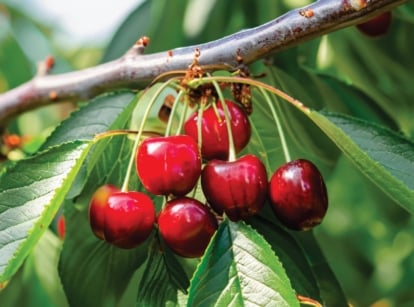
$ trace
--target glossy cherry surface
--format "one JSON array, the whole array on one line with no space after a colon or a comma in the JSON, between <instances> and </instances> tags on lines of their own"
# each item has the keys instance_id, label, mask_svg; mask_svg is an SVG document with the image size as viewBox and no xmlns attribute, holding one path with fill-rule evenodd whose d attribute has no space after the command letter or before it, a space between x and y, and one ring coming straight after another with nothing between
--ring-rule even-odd
<instances>
[{"instance_id":1,"label":"glossy cherry surface","mask_svg":"<svg viewBox=\"0 0 414 307\"><path fill-rule=\"evenodd\" d=\"M321 223L322 220L326 213L328 206L328 200L326 187L322 175L313 163L304 159L300 159L289 162L283 165L275 171L271 178L269 188L270 198L273 210L277 218L287 227L294 230L307 230Z\"/></svg>"},{"instance_id":2,"label":"glossy cherry surface","mask_svg":"<svg viewBox=\"0 0 414 307\"><path fill-rule=\"evenodd\" d=\"M155 209L152 200L144 193L134 191L124 192L111 185L104 185L97 190L92 197L89 206L89 219L92 230L97 237L121 248L132 248L137 246L147 239L151 232L155 221Z\"/></svg>"},{"instance_id":3,"label":"glossy cherry surface","mask_svg":"<svg viewBox=\"0 0 414 307\"><path fill-rule=\"evenodd\" d=\"M158 219L159 233L168 247L178 255L189 258L200 257L204 254L205 250L218 226L215 216L210 212L208 207L204 205L197 200L187 197L183 197L168 201L163 210L159 213Z\"/></svg>"},{"instance_id":4,"label":"glossy cherry surface","mask_svg":"<svg viewBox=\"0 0 414 307\"><path fill-rule=\"evenodd\" d=\"M94 233L99 239L104 240L104 232L105 214L105 210L109 196L120 191L118 188L111 184L107 184L100 187L96 190L92 196L89 206L89 219L90 225Z\"/></svg>"},{"instance_id":5,"label":"glossy cherry surface","mask_svg":"<svg viewBox=\"0 0 414 307\"><path fill-rule=\"evenodd\" d=\"M249 154L231 162L217 160L213 160L206 164L202 172L201 179L202 189L207 200L210 205L216 212L220 214L224 212L231 220L236 221L256 214L263 208L267 193L268 182L266 170L260 159L253 155Z\"/></svg>"},{"instance_id":6,"label":"glossy cherry surface","mask_svg":"<svg viewBox=\"0 0 414 307\"><path fill-rule=\"evenodd\" d=\"M386 34L389 29L391 25L392 17L392 13L389 11L376 16L373 18L356 26L358 30L367 35L373 37L377 37Z\"/></svg>"},{"instance_id":7,"label":"glossy cherry surface","mask_svg":"<svg viewBox=\"0 0 414 307\"><path fill-rule=\"evenodd\" d=\"M207 160L216 159L227 160L229 152L229 146L228 133L226 125L225 116L222 103L219 101L217 104L217 114L213 107L211 106L204 110L202 116L202 130L202 140L201 153L203 158ZM226 104L229 110L231 121L231 125L235 148L236 153L240 152L249 142L251 134L251 127L246 112L239 106L235 103L229 100L226 100ZM186 134L191 136L194 140L198 141L197 123L198 119L198 112L195 112L186 122L184 126L184 130Z\"/></svg>"},{"instance_id":8,"label":"glossy cherry surface","mask_svg":"<svg viewBox=\"0 0 414 307\"><path fill-rule=\"evenodd\" d=\"M148 138L144 140L137 151L136 160L136 167L139 178L146 189L153 194L158 195L171 195L182 196L190 192L195 185L201 173L201 158L197 143L190 137L186 135L178 135L180 136L158 137Z\"/></svg>"}]
</instances>

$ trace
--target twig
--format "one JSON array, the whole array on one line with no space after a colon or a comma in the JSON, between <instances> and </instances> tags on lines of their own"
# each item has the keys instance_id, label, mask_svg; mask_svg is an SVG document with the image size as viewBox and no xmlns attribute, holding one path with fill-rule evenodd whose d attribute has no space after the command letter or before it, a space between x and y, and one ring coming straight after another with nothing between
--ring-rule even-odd
<instances>
[{"instance_id":1,"label":"twig","mask_svg":"<svg viewBox=\"0 0 414 307\"><path fill-rule=\"evenodd\" d=\"M56 75L48 75L48 69L38 74L31 80L0 95L0 130L5 127L10 119L28 110L52 103L69 100L74 101L85 100L104 92L122 88L142 89L158 76L164 73L187 69L193 60L195 49L200 50L199 64L205 71L224 70L231 71L237 69L241 63L248 64L284 49L291 47L315 37L351 25L359 23L375 15L401 4L406 0L319 0L303 8L292 10L281 16L269 22L252 29L244 30L214 41L194 46L190 46L152 54L143 55L143 49L148 42L147 38L142 38L119 59L87 69Z\"/></svg>"}]
</instances>

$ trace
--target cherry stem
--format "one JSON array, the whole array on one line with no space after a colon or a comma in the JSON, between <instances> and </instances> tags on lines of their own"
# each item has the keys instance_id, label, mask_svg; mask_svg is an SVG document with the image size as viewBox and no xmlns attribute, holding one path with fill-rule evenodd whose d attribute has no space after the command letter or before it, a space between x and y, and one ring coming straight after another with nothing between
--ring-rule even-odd
<instances>
[{"instance_id":1,"label":"cherry stem","mask_svg":"<svg viewBox=\"0 0 414 307\"><path fill-rule=\"evenodd\" d=\"M172 80L161 85L159 89L155 93L149 102L145 110L140 126L138 130L138 134L136 136L128 166L124 181L122 186L121 191L124 192L128 191L128 186L134 163L136 154L142 135L146 121L149 116L150 111L154 104L155 104L156 100L163 90L169 86ZM143 94L140 98L140 100L145 96L145 90Z\"/></svg>"},{"instance_id":2,"label":"cherry stem","mask_svg":"<svg viewBox=\"0 0 414 307\"><path fill-rule=\"evenodd\" d=\"M177 108L178 103L179 105L179 101L184 93L185 92L181 90L176 97L174 101L166 128L165 135L166 136L170 135L172 129L173 121L174 113L175 115Z\"/></svg>"},{"instance_id":3,"label":"cherry stem","mask_svg":"<svg viewBox=\"0 0 414 307\"><path fill-rule=\"evenodd\" d=\"M229 152L228 161L232 162L236 160L236 154L234 142L231 125L231 118L229 110L220 87L217 81L213 80L212 83L214 86L217 92L223 108L228 135L229 147Z\"/></svg>"},{"instance_id":4,"label":"cherry stem","mask_svg":"<svg viewBox=\"0 0 414 307\"><path fill-rule=\"evenodd\" d=\"M205 106L206 102L205 99L202 99L198 110L197 119L197 132L198 146L201 153L202 145L202 119Z\"/></svg>"},{"instance_id":5,"label":"cherry stem","mask_svg":"<svg viewBox=\"0 0 414 307\"><path fill-rule=\"evenodd\" d=\"M268 94L263 88L259 88L259 90L265 99L270 109L276 125L279 135L282 147L286 162L292 161L291 160L291 158L287 144L284 132L282 127L281 122L276 111L271 99L270 98Z\"/></svg>"},{"instance_id":6,"label":"cherry stem","mask_svg":"<svg viewBox=\"0 0 414 307\"><path fill-rule=\"evenodd\" d=\"M93 139L94 142L110 137L122 135L137 135L139 131L135 130L123 129L116 129L114 130L110 130L96 134ZM157 132L146 130L148 131L143 131L143 134L150 136L161 136L161 134Z\"/></svg>"},{"instance_id":7,"label":"cherry stem","mask_svg":"<svg viewBox=\"0 0 414 307\"><path fill-rule=\"evenodd\" d=\"M184 108L182 110L179 123L178 124L176 135L179 135L181 132L184 125L184 124L187 114L189 103L188 97L187 95L183 98L185 98L184 103Z\"/></svg>"}]
</instances>

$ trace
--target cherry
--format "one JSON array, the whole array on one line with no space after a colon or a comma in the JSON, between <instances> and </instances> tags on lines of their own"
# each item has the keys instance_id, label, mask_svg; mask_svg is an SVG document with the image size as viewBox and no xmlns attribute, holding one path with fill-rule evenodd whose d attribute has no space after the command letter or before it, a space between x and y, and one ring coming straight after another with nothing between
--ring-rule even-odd
<instances>
[{"instance_id":1,"label":"cherry","mask_svg":"<svg viewBox=\"0 0 414 307\"><path fill-rule=\"evenodd\" d=\"M287 227L294 230L307 230L321 223L322 220L326 213L328 206L328 200L326 187L321 174L315 165L310 161L303 159L299 159L287 163L278 168L272 176L270 182L269 191L272 208L277 218Z\"/></svg>"},{"instance_id":2,"label":"cherry","mask_svg":"<svg viewBox=\"0 0 414 307\"><path fill-rule=\"evenodd\" d=\"M155 209L152 200L144 193L133 191L124 192L110 185L105 185L98 189L92 197L89 208L89 218L92 230L97 237L121 248L129 249L137 246L146 240L152 231L155 220Z\"/></svg>"},{"instance_id":3,"label":"cherry","mask_svg":"<svg viewBox=\"0 0 414 307\"><path fill-rule=\"evenodd\" d=\"M383 35L387 32L390 27L392 19L392 15L391 11L387 11L387 12L381 14L371 19L356 26L358 30L367 35L373 37L375 37Z\"/></svg>"},{"instance_id":4,"label":"cherry","mask_svg":"<svg viewBox=\"0 0 414 307\"><path fill-rule=\"evenodd\" d=\"M136 159L136 167L139 178L146 189L153 194L158 195L169 195L182 196L190 192L195 185L201 173L201 158L197 143L190 137L186 135L178 135L180 136L156 137L145 139L140 146L137 152Z\"/></svg>"},{"instance_id":5,"label":"cherry","mask_svg":"<svg viewBox=\"0 0 414 307\"><path fill-rule=\"evenodd\" d=\"M189 258L200 257L204 254L205 250L218 226L216 218L209 210L209 208L197 200L189 197L183 197L168 201L158 216L158 220L159 232L165 243L172 251L181 256Z\"/></svg>"},{"instance_id":6,"label":"cherry","mask_svg":"<svg viewBox=\"0 0 414 307\"><path fill-rule=\"evenodd\" d=\"M266 170L260 159L253 155L249 154L231 162L218 160L213 160L206 164L201 175L201 181L202 189L207 200L211 207L219 214L225 213L232 221L237 221L248 217L254 215L260 211L264 204L267 192L268 182Z\"/></svg>"},{"instance_id":7,"label":"cherry","mask_svg":"<svg viewBox=\"0 0 414 307\"><path fill-rule=\"evenodd\" d=\"M218 101L216 105L217 106L218 116L213 106L210 106L203 111L201 130L202 141L201 152L203 158L207 160L215 159L228 160L229 146L228 134L222 102ZM251 127L245 110L230 100L225 100L228 109L230 114L233 139L236 153L240 152L248 143L251 135ZM198 142L198 133L197 129L198 113L196 112L185 122L184 129L185 133L193 138Z\"/></svg>"}]
</instances>

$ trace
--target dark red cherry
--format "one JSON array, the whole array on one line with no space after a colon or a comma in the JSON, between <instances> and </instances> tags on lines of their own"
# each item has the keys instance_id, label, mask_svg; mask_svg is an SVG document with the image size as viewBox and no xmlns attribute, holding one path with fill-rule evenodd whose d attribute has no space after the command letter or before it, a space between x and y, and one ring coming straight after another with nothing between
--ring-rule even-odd
<instances>
[{"instance_id":1,"label":"dark red cherry","mask_svg":"<svg viewBox=\"0 0 414 307\"><path fill-rule=\"evenodd\" d=\"M302 159L298 159L285 164L276 170L270 180L269 190L270 198L273 210L277 218L287 227L294 230L307 230L321 223L322 220L326 213L328 206L328 200L326 187L321 174L317 168L312 162Z\"/></svg>"},{"instance_id":2,"label":"dark red cherry","mask_svg":"<svg viewBox=\"0 0 414 307\"><path fill-rule=\"evenodd\" d=\"M383 13L371 19L356 26L358 30L367 35L373 37L375 37L383 35L387 32L390 27L392 19L392 15L391 10L387 12Z\"/></svg>"},{"instance_id":3,"label":"dark red cherry","mask_svg":"<svg viewBox=\"0 0 414 307\"><path fill-rule=\"evenodd\" d=\"M213 210L220 214L224 212L233 221L237 221L248 217L257 214L262 208L266 199L268 183L266 170L260 159L253 155L249 154L231 162L218 160L213 160L206 164L201 175L201 181L202 189L207 200Z\"/></svg>"},{"instance_id":4,"label":"dark red cherry","mask_svg":"<svg viewBox=\"0 0 414 307\"><path fill-rule=\"evenodd\" d=\"M89 205L89 219L91 227L94 233L98 238L121 248L132 248L137 246L146 240L152 231L155 220L155 209L152 200L144 193L132 191L124 192L113 186L109 185L105 185L98 189L93 195Z\"/></svg>"},{"instance_id":5,"label":"dark red cherry","mask_svg":"<svg viewBox=\"0 0 414 307\"><path fill-rule=\"evenodd\" d=\"M144 140L137 151L136 160L136 167L138 175L144 187L153 194L158 195L169 195L182 196L190 192L195 185L201 173L201 158L197 143L190 137L186 135L178 135L180 136L158 137L148 138Z\"/></svg>"},{"instance_id":6,"label":"dark red cherry","mask_svg":"<svg viewBox=\"0 0 414 307\"><path fill-rule=\"evenodd\" d=\"M215 159L228 160L229 146L228 134L222 102L218 101L216 105L218 113L211 105L203 111L201 129L202 142L201 151L202 157L207 160ZM226 100L226 104L229 110L231 121L231 125L235 148L236 153L240 152L249 142L251 134L251 127L245 110L230 100ZM197 143L198 139L197 123L198 119L198 112L195 112L186 122L184 126L184 130L186 134L191 136Z\"/></svg>"},{"instance_id":7,"label":"dark red cherry","mask_svg":"<svg viewBox=\"0 0 414 307\"><path fill-rule=\"evenodd\" d=\"M189 258L200 257L204 254L205 250L218 226L216 218L209 210L209 208L197 200L186 197L169 200L158 216L159 233L168 247L178 255Z\"/></svg>"}]
</instances>

